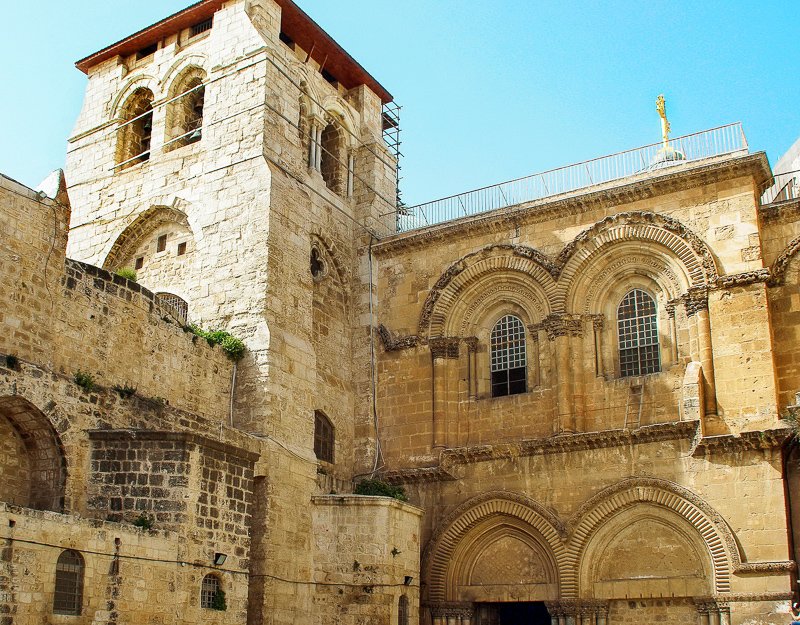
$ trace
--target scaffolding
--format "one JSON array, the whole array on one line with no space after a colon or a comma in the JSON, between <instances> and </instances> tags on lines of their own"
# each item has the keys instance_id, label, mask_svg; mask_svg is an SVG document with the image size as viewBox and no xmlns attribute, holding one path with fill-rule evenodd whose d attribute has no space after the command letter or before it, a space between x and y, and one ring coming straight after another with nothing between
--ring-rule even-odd
<instances>
[{"instance_id":1,"label":"scaffolding","mask_svg":"<svg viewBox=\"0 0 800 625\"><path fill-rule=\"evenodd\" d=\"M401 142L400 135L400 111L401 107L394 102L390 102L383 105L382 116L382 128L384 140L395 160L396 178L396 204L398 217L405 213L405 205L401 198L400 184L401 178L400 172L401 168L400 161L402 154L400 151Z\"/></svg>"}]
</instances>

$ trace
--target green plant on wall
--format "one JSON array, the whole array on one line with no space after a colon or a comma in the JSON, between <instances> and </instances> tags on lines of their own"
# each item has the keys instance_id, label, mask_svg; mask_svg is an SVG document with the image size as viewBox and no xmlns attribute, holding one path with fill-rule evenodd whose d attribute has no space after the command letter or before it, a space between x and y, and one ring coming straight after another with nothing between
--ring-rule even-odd
<instances>
[{"instance_id":1,"label":"green plant on wall","mask_svg":"<svg viewBox=\"0 0 800 625\"><path fill-rule=\"evenodd\" d=\"M374 479L360 481L356 487L354 493L358 495L380 496L391 497L401 501L407 501L407 497L403 488L399 486L395 486L381 480Z\"/></svg>"},{"instance_id":2,"label":"green plant on wall","mask_svg":"<svg viewBox=\"0 0 800 625\"><path fill-rule=\"evenodd\" d=\"M120 398L125 399L129 398L135 394L136 394L137 389L131 385L126 383L119 385L114 385L113 389L119 394Z\"/></svg>"},{"instance_id":3,"label":"green plant on wall","mask_svg":"<svg viewBox=\"0 0 800 625\"><path fill-rule=\"evenodd\" d=\"M95 381L92 375L89 373L78 370L74 375L73 379L76 385L80 387L85 391L90 392L94 389L95 385Z\"/></svg>"},{"instance_id":4,"label":"green plant on wall","mask_svg":"<svg viewBox=\"0 0 800 625\"><path fill-rule=\"evenodd\" d=\"M146 530L152 529L153 525L153 518L144 512L142 512L133 522L132 524L137 527Z\"/></svg>"},{"instance_id":5,"label":"green plant on wall","mask_svg":"<svg viewBox=\"0 0 800 625\"><path fill-rule=\"evenodd\" d=\"M245 348L244 342L226 331L220 330L207 331L194 324L190 324L183 329L197 336L205 339L210 346L220 345L223 350L230 359L236 361L240 360L244 354Z\"/></svg>"},{"instance_id":6,"label":"green plant on wall","mask_svg":"<svg viewBox=\"0 0 800 625\"><path fill-rule=\"evenodd\" d=\"M224 590L218 589L214 595L211 604L211 609L222 611L227 610L226 596Z\"/></svg>"},{"instance_id":7,"label":"green plant on wall","mask_svg":"<svg viewBox=\"0 0 800 625\"><path fill-rule=\"evenodd\" d=\"M138 281L137 280L137 273L133 268L129 267L124 267L119 269L115 273L119 276L134 282Z\"/></svg>"}]
</instances>

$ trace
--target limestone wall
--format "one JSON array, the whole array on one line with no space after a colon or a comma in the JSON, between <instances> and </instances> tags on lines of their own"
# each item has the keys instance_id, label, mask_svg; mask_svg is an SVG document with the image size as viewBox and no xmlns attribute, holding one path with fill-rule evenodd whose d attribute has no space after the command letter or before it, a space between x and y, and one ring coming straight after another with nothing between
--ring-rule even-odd
<instances>
[{"instance_id":1,"label":"limestone wall","mask_svg":"<svg viewBox=\"0 0 800 625\"><path fill-rule=\"evenodd\" d=\"M416 625L419 606L419 521L422 511L407 504L383 497L352 496L319 496L314 498L313 518L315 582L314 599L315 622L321 625L369 623L396 623L400 596L406 596L410 610L409 624Z\"/></svg>"}]
</instances>

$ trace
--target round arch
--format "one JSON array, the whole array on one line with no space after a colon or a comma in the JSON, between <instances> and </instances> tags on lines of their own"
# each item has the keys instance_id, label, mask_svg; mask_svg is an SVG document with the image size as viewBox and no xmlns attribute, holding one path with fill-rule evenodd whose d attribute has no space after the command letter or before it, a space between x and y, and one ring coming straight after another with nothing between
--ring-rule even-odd
<instances>
[{"instance_id":1,"label":"round arch","mask_svg":"<svg viewBox=\"0 0 800 625\"><path fill-rule=\"evenodd\" d=\"M140 89L148 89L153 95L153 100L156 101L161 97L161 91L157 88L158 82L155 77L147 74L140 74L128 80L119 90L109 106L109 118L113 121L120 121L121 117L130 97Z\"/></svg>"},{"instance_id":2,"label":"round arch","mask_svg":"<svg viewBox=\"0 0 800 625\"><path fill-rule=\"evenodd\" d=\"M478 560L488 547L507 541L526 546L531 554L539 557L546 592L557 595L560 575L566 556L566 529L555 514L549 509L522 495L505 492L488 492L468 500L456 509L439 525L439 529L430 540L423 556L422 572L427 583L427 601L434 602L459 600L458 587L471 580L475 573Z\"/></svg>"},{"instance_id":3,"label":"round arch","mask_svg":"<svg viewBox=\"0 0 800 625\"><path fill-rule=\"evenodd\" d=\"M0 396L0 421L5 421L20 440L26 456L23 460L28 476L21 476L18 486L22 488L27 484L28 490L27 497L22 494L24 501L21 505L35 509L62 512L64 508L64 500L67 471L66 458L60 437L48 418L30 402L19 396ZM0 474L5 482L11 478L2 471Z\"/></svg>"}]
</instances>

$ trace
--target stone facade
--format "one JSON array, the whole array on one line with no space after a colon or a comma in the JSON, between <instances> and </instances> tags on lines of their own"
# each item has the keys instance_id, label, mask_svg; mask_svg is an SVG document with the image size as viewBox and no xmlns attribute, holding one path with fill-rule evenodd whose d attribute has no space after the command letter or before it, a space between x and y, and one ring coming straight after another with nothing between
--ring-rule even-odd
<instances>
[{"instance_id":1,"label":"stone facade","mask_svg":"<svg viewBox=\"0 0 800 625\"><path fill-rule=\"evenodd\" d=\"M800 375L798 336L800 205L793 199L761 206L761 190L771 175L765 154L741 152L644 171L622 180L404 233L396 233L396 163L382 138L383 110L392 96L289 0L205 0L76 64L88 75L86 98L68 146L66 178L51 179L47 197L0 177L0 509L0 625L141 623L503 625L521 620L552 625L608 625L657 621L711 625L776 625L786 622L800 544L799 452L783 414L796 414ZM621 341L622 304L632 294L650 308L647 372L631 373ZM376 476L405 487L410 503L351 494L359 478ZM235 362L189 327L226 330L243 339L247 350ZM515 366L505 368L498 355L511 344ZM81 590L63 586L80 569ZM125 268L136 270L136 282L115 274ZM497 328L516 327L514 340Z\"/></svg>"}]
</instances>

